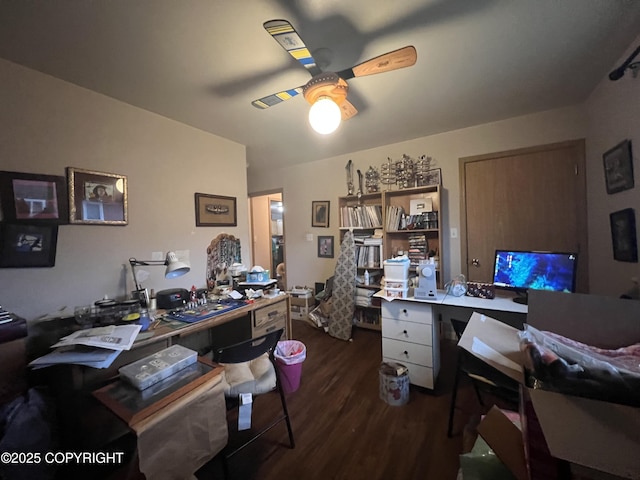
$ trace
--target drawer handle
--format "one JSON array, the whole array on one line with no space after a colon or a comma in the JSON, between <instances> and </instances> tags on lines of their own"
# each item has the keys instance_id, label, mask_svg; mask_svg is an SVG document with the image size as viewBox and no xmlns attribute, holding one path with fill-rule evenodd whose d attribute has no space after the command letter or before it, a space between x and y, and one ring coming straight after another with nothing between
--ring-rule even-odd
<instances>
[{"instance_id":1,"label":"drawer handle","mask_svg":"<svg viewBox=\"0 0 640 480\"><path fill-rule=\"evenodd\" d=\"M405 356L408 356L408 351L404 350L406 351L403 352Z\"/></svg>"},{"instance_id":2,"label":"drawer handle","mask_svg":"<svg viewBox=\"0 0 640 480\"><path fill-rule=\"evenodd\" d=\"M408 332L405 330L403 330L403 334L406 335L408 335Z\"/></svg>"},{"instance_id":3,"label":"drawer handle","mask_svg":"<svg viewBox=\"0 0 640 480\"><path fill-rule=\"evenodd\" d=\"M406 315L408 313L406 309L404 309L403 308L402 313Z\"/></svg>"}]
</instances>

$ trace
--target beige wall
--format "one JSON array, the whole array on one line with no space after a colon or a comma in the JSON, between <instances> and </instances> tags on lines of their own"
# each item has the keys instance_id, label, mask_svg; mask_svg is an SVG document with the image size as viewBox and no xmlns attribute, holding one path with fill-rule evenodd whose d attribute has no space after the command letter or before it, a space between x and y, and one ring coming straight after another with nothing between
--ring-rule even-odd
<instances>
[{"instance_id":1,"label":"beige wall","mask_svg":"<svg viewBox=\"0 0 640 480\"><path fill-rule=\"evenodd\" d=\"M589 231L590 251L589 255L591 292L596 293L618 295L631 287L631 277L640 277L639 264L613 260L612 243L609 222L609 213L630 207L636 209L636 222L640 226L640 177L638 173L640 169L640 77L634 79L629 69L625 76L614 83L605 77L585 103L588 121L588 129L586 146L587 164L587 177L589 197ZM631 140L634 160L635 178L635 188L608 195L605 186L602 154L625 139ZM640 35L610 68L612 69L622 64L640 43Z\"/></svg>"},{"instance_id":2,"label":"beige wall","mask_svg":"<svg viewBox=\"0 0 640 480\"><path fill-rule=\"evenodd\" d=\"M462 157L581 138L586 135L586 122L582 106L575 106L497 122L426 137L404 142L278 170L256 171L250 168L248 184L250 192L282 188L287 226L287 276L289 285L307 285L312 287L315 281L323 281L333 274L336 259L317 258L317 235L333 235L339 239L337 198L347 194L345 165L351 158L355 164L354 171L359 169L363 172L371 165L379 168L388 158L398 159L405 153L415 158L423 154L433 157L436 167L441 168L444 188L442 203L444 213L442 217L444 233L443 250L444 281L461 272L459 238L451 239L449 234L451 227L460 228L460 198L458 160ZM311 204L312 200L331 200L329 229L311 227ZM305 239L308 233L314 235L311 243ZM347 123L340 128L349 128Z\"/></svg>"},{"instance_id":3,"label":"beige wall","mask_svg":"<svg viewBox=\"0 0 640 480\"><path fill-rule=\"evenodd\" d=\"M629 289L632 277L640 277L639 264L614 261L608 216L611 212L640 205L640 196L638 151L640 147L640 81L628 71L622 79L612 83L606 75L584 104L535 114L426 137L280 170L256 171L250 168L248 184L250 192L283 187L287 222L287 272L290 285L312 284L332 275L336 260L316 258L316 235L339 235L337 216L337 198L347 192L344 167L349 159L354 160L355 168L364 171L371 165L378 167L389 157L396 160L404 153L416 157L423 154L433 157L443 172L444 199L443 204L444 251L443 262L445 282L460 271L460 239L451 239L449 234L452 227L459 228L460 218L458 159L462 157L581 138L586 138L590 292L617 296ZM605 191L602 154L624 139L631 139L634 148L636 188L611 195ZM331 200L330 229L310 228L311 200ZM610 68L618 67L627 58L640 42L639 36ZM313 242L306 242L306 233L313 233ZM347 123L340 128L349 128Z\"/></svg>"},{"instance_id":4,"label":"beige wall","mask_svg":"<svg viewBox=\"0 0 640 480\"><path fill-rule=\"evenodd\" d=\"M149 260L153 251L188 250L192 270L186 276L170 280L163 279L163 267L148 267L151 277L142 286L155 289L205 287L206 248L212 238L224 231L239 237L242 241L244 261L250 263L245 147L241 145L0 59L0 169L4 170L65 176L66 166L126 175L128 180L129 208L129 225L123 226L62 225L59 230L56 264L54 268L0 269L0 305L28 319L61 310L72 311L74 306L93 302L107 295L111 298L124 297L132 288L132 276L127 261L130 256ZM194 192L236 196L238 204L238 227L195 227Z\"/></svg>"}]
</instances>

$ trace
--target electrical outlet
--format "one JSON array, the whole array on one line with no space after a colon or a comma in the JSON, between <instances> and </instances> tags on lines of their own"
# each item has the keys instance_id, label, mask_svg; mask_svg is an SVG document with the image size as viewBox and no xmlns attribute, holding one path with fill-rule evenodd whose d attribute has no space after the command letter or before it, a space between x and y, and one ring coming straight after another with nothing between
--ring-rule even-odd
<instances>
[{"instance_id":1,"label":"electrical outlet","mask_svg":"<svg viewBox=\"0 0 640 480\"><path fill-rule=\"evenodd\" d=\"M450 235L452 239L458 238L458 232L457 228L453 227L450 230Z\"/></svg>"}]
</instances>

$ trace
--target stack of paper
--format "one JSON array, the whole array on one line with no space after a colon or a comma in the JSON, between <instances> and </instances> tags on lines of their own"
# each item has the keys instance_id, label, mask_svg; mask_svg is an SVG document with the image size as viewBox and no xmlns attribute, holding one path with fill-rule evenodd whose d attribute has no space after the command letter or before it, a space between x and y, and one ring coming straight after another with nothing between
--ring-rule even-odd
<instances>
[{"instance_id":1,"label":"stack of paper","mask_svg":"<svg viewBox=\"0 0 640 480\"><path fill-rule=\"evenodd\" d=\"M141 328L141 325L125 325L121 326L108 326L76 331L70 335L62 338L52 346L55 350L30 362L29 367L40 368L58 364L74 364L87 366L95 368L106 368L110 366L118 355L124 350L129 350L133 344Z\"/></svg>"}]
</instances>

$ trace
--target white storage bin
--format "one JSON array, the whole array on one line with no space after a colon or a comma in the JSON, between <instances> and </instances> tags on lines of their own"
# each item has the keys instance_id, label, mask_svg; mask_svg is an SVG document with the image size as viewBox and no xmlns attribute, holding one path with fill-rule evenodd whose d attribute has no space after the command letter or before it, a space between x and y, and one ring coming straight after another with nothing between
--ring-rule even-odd
<instances>
[{"instance_id":1,"label":"white storage bin","mask_svg":"<svg viewBox=\"0 0 640 480\"><path fill-rule=\"evenodd\" d=\"M390 279L398 279L400 280L407 279L410 266L410 262L408 258L400 260L386 260L383 262L384 268L385 278Z\"/></svg>"}]
</instances>

